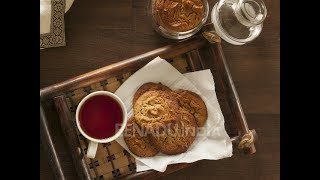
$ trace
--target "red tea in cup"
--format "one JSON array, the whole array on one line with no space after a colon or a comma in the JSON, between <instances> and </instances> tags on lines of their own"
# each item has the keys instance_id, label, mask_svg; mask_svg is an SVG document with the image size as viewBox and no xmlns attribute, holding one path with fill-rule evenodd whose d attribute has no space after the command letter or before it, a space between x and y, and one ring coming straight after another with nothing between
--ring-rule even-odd
<instances>
[{"instance_id":1,"label":"red tea in cup","mask_svg":"<svg viewBox=\"0 0 320 180\"><path fill-rule=\"evenodd\" d=\"M95 157L97 151L98 143L107 143L113 141L119 137L124 130L127 122L127 115L126 108L124 104L120 98L116 95L110 92L104 91L97 91L92 93L91 93L82 99L77 108L76 113L76 122L78 129L83 136L89 140L87 152L87 157L91 158Z\"/></svg>"},{"instance_id":2,"label":"red tea in cup","mask_svg":"<svg viewBox=\"0 0 320 180\"><path fill-rule=\"evenodd\" d=\"M88 135L96 139L105 139L115 135L116 131L120 128L123 120L123 114L122 109L119 104L116 100L108 96L102 95L96 95L87 100L82 106L80 110L79 117L80 125L84 132Z\"/></svg>"}]
</instances>

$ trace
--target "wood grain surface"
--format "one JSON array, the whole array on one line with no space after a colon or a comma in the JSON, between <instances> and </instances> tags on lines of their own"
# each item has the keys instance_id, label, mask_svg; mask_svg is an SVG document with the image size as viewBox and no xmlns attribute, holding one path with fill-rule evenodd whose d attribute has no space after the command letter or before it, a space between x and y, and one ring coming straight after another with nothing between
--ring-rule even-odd
<instances>
[{"instance_id":1,"label":"wood grain surface","mask_svg":"<svg viewBox=\"0 0 320 180\"><path fill-rule=\"evenodd\" d=\"M236 46L223 42L222 46L244 111L250 128L256 129L259 136L256 154L249 156L237 156L217 161L203 161L196 165L166 176L165 179L191 179L204 178L227 179L280 179L280 1L263 0L266 4L268 12L261 35L254 41L246 45ZM40 51L40 88L45 87L110 64L160 47L172 42L162 37L152 30L147 14L147 8L148 0L123 0L119 1L103 0L76 0L65 16L66 40L67 45L63 47L45 49ZM40 144L40 179L53 179L53 175L48 165L47 157ZM76 172L73 167L69 152L58 152L63 159L63 167L66 172L68 179L77 179ZM211 9L217 1L211 0L209 2ZM67 145L62 141L57 143L61 146ZM55 129L59 131L58 123Z\"/></svg>"}]
</instances>

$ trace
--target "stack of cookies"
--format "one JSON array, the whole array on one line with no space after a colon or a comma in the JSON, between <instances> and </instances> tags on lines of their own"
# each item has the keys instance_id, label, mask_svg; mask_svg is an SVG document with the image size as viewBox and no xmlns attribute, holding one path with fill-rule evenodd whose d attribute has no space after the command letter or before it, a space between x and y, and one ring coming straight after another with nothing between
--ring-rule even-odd
<instances>
[{"instance_id":1,"label":"stack of cookies","mask_svg":"<svg viewBox=\"0 0 320 180\"><path fill-rule=\"evenodd\" d=\"M136 92L133 99L133 108L134 114L128 121L124 134L124 139L131 152L140 157L150 157L154 156L159 152L170 155L180 154L187 151L197 136L198 127L203 127L207 119L207 109L205 103L199 95L193 92L186 90L179 90L173 91L168 87L160 83L149 82L142 85Z\"/></svg>"}]
</instances>

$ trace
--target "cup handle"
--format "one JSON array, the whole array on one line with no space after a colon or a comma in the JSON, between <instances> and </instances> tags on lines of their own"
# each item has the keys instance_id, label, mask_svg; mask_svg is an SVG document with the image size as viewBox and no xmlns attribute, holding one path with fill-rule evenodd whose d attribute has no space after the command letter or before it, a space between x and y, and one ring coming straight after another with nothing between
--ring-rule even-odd
<instances>
[{"instance_id":1,"label":"cup handle","mask_svg":"<svg viewBox=\"0 0 320 180\"><path fill-rule=\"evenodd\" d=\"M88 145L87 156L89 158L95 158L96 153L98 145L98 143L91 141L90 141Z\"/></svg>"}]
</instances>

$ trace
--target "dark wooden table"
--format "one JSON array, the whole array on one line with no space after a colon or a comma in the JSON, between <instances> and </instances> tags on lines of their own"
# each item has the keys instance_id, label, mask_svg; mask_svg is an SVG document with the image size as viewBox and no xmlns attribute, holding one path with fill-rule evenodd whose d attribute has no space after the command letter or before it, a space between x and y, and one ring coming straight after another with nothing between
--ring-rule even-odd
<instances>
[{"instance_id":1,"label":"dark wooden table","mask_svg":"<svg viewBox=\"0 0 320 180\"><path fill-rule=\"evenodd\" d=\"M213 179L257 179L270 180L280 179L280 1L265 0L268 12L261 35L254 42L241 46L235 46L223 42L223 49L248 122L251 128L255 129L260 137L256 147L258 152L252 156L240 155L234 156L230 158L217 161L203 161L196 165L166 176L166 179L193 179L209 177ZM40 88L44 87L110 64L145 52L172 42L161 37L153 31L148 20L146 8L147 0L123 0L119 1L83 0L76 0L65 16L66 40L67 45L63 47L40 50ZM54 179L42 146L40 144L40 179L47 180ZM58 152L62 158L68 179L76 179L76 173L72 166L71 158L68 152ZM217 0L209 0L211 9Z\"/></svg>"}]
</instances>

